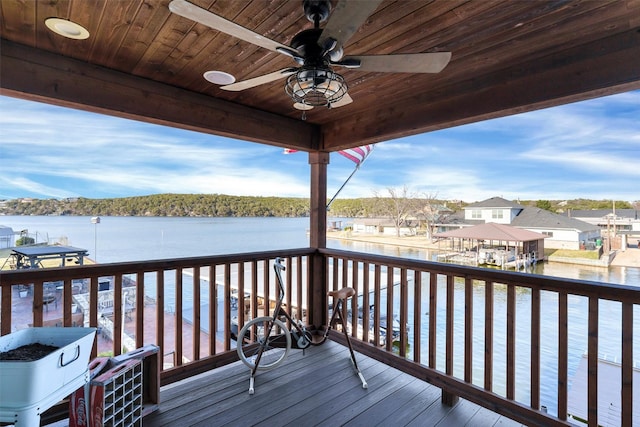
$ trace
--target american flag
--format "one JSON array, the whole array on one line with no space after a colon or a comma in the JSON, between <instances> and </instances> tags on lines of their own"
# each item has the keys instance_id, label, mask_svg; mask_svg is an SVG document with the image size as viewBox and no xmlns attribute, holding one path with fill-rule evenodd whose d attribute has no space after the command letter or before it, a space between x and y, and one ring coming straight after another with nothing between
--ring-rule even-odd
<instances>
[{"instance_id":1,"label":"american flag","mask_svg":"<svg viewBox=\"0 0 640 427\"><path fill-rule=\"evenodd\" d=\"M347 158L355 163L359 166L367 157L371 153L373 149L373 144L369 144L363 146L345 150L338 151L340 152L338 153Z\"/></svg>"},{"instance_id":2,"label":"american flag","mask_svg":"<svg viewBox=\"0 0 640 427\"><path fill-rule=\"evenodd\" d=\"M338 151L338 153L350 160L354 162L358 166L364 161L374 148L373 144L369 144L363 146L350 149L342 150ZM284 154L291 154L296 152L299 150L284 148Z\"/></svg>"}]
</instances>

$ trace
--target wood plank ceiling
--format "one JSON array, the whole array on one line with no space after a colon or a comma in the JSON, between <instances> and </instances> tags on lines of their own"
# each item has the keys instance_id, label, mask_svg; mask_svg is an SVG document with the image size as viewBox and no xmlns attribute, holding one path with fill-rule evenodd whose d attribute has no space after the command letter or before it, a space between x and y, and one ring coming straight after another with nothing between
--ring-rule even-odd
<instances>
[{"instance_id":1,"label":"wood plank ceiling","mask_svg":"<svg viewBox=\"0 0 640 427\"><path fill-rule=\"evenodd\" d=\"M451 63L439 74L378 73L336 68L347 80L352 103L340 108L318 108L307 112L305 121L285 92L283 79L241 92L227 92L203 79L206 70L222 70L242 80L297 65L291 58L231 37L175 14L168 9L169 0L1 0L0 5L1 56L0 93L280 146L328 151L415 134L501 116L640 88L640 0L549 1L467 0L384 0L348 42L344 52L353 55L451 51ZM288 45L295 34L314 25L304 17L300 0L190 0L197 5L275 41ZM49 16L69 19L84 26L91 34L87 40L70 40L49 31L44 22Z\"/></svg>"}]
</instances>

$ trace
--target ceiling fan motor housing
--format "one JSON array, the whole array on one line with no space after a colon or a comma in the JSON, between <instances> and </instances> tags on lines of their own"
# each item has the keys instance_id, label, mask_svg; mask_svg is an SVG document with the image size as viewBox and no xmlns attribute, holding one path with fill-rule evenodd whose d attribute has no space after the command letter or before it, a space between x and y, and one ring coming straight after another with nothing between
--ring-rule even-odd
<instances>
[{"instance_id":1,"label":"ceiling fan motor housing","mask_svg":"<svg viewBox=\"0 0 640 427\"><path fill-rule=\"evenodd\" d=\"M317 24L323 22L327 20L329 16L331 8L331 4L329 0L303 0L303 8L305 15L309 21L313 22L317 27Z\"/></svg>"}]
</instances>

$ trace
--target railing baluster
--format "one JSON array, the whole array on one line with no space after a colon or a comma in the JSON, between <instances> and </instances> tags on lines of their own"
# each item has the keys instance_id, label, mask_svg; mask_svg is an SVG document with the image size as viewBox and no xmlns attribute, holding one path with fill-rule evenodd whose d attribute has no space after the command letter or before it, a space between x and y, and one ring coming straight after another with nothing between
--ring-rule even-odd
<instances>
[{"instance_id":1,"label":"railing baluster","mask_svg":"<svg viewBox=\"0 0 640 427\"><path fill-rule=\"evenodd\" d=\"M44 293L43 280L34 281L33 286L33 325L37 327L42 327L44 323L43 321L44 315L43 308L44 310L44 299L43 295ZM11 301L11 298L8 299ZM11 312L11 310L8 311Z\"/></svg>"},{"instance_id":2,"label":"railing baluster","mask_svg":"<svg viewBox=\"0 0 640 427\"><path fill-rule=\"evenodd\" d=\"M530 372L531 380L531 396L530 403L532 408L536 409L540 409L540 326L541 322L540 309L541 297L539 289L532 289L531 298L531 368Z\"/></svg>"},{"instance_id":3,"label":"railing baluster","mask_svg":"<svg viewBox=\"0 0 640 427\"><path fill-rule=\"evenodd\" d=\"M394 268L390 266L387 266L387 293L386 316L386 347L387 351L392 351L393 337L393 308L394 274Z\"/></svg>"},{"instance_id":4,"label":"railing baluster","mask_svg":"<svg viewBox=\"0 0 640 427\"><path fill-rule=\"evenodd\" d=\"M164 305L165 301L164 292L165 287L164 284L165 282L164 277L165 271L161 269L156 271L156 342L157 344L163 352L162 356L164 360L165 341L164 339L165 327Z\"/></svg>"},{"instance_id":5,"label":"railing baluster","mask_svg":"<svg viewBox=\"0 0 640 427\"><path fill-rule=\"evenodd\" d=\"M245 286L244 275L244 263L240 261L237 265L237 311L238 333L245 323L245 294L244 290Z\"/></svg>"},{"instance_id":6,"label":"railing baluster","mask_svg":"<svg viewBox=\"0 0 640 427\"><path fill-rule=\"evenodd\" d=\"M485 336L484 367L484 388L488 391L493 391L493 331L494 291L494 283L491 281L485 281L485 319L484 323L485 327L484 332Z\"/></svg>"},{"instance_id":7,"label":"railing baluster","mask_svg":"<svg viewBox=\"0 0 640 427\"><path fill-rule=\"evenodd\" d=\"M270 268L271 270L270 260L264 260L263 281L263 292L264 316L269 316L270 310L270 292L269 294L270 286ZM278 292L276 289L276 293Z\"/></svg>"},{"instance_id":8,"label":"railing baluster","mask_svg":"<svg viewBox=\"0 0 640 427\"><path fill-rule=\"evenodd\" d=\"M419 270L414 270L414 302L413 337L413 360L417 363L421 363L421 329L422 321L421 323L422 313L422 274Z\"/></svg>"},{"instance_id":9,"label":"railing baluster","mask_svg":"<svg viewBox=\"0 0 640 427\"><path fill-rule=\"evenodd\" d=\"M193 333L193 345L192 349L193 353L193 360L200 360L201 330L201 321L200 317L201 305L200 282L200 266L194 266L193 271L193 323L192 327Z\"/></svg>"},{"instance_id":10,"label":"railing baluster","mask_svg":"<svg viewBox=\"0 0 640 427\"><path fill-rule=\"evenodd\" d=\"M465 279L465 320L464 318L465 326L465 361L464 378L467 383L472 383L473 371L473 281L468 275Z\"/></svg>"},{"instance_id":11,"label":"railing baluster","mask_svg":"<svg viewBox=\"0 0 640 427\"><path fill-rule=\"evenodd\" d=\"M214 356L217 352L217 333L218 295L216 277L216 264L210 264L208 268L209 272L208 278L209 284L209 292L208 296L209 306L209 314L208 312L209 320L209 354Z\"/></svg>"},{"instance_id":12,"label":"railing baluster","mask_svg":"<svg viewBox=\"0 0 640 427\"><path fill-rule=\"evenodd\" d=\"M350 299L351 308L352 314L351 318L352 328L352 336L357 338L358 324L358 289L359 285L358 281L359 277L359 264L356 260L352 260L352 288L356 291L355 296Z\"/></svg>"},{"instance_id":13,"label":"railing baluster","mask_svg":"<svg viewBox=\"0 0 640 427\"><path fill-rule=\"evenodd\" d=\"M301 255L296 258L296 301L297 313L296 318L300 320L305 324L308 324L308 320L305 315L305 311L304 307L307 305L306 302L303 304L303 261Z\"/></svg>"},{"instance_id":14,"label":"railing baluster","mask_svg":"<svg viewBox=\"0 0 640 427\"><path fill-rule=\"evenodd\" d=\"M144 271L138 271L136 275L136 294L135 309L137 316L136 315L135 335L136 345L138 348L143 346L145 341L144 337L145 315L144 311L145 307L145 295L144 291L145 285L145 280Z\"/></svg>"},{"instance_id":15,"label":"railing baluster","mask_svg":"<svg viewBox=\"0 0 640 427\"><path fill-rule=\"evenodd\" d=\"M558 417L562 420L566 420L568 415L568 330L568 299L566 291L558 293L558 382Z\"/></svg>"},{"instance_id":16,"label":"railing baluster","mask_svg":"<svg viewBox=\"0 0 640 427\"><path fill-rule=\"evenodd\" d=\"M598 336L598 317L599 301L597 297L589 297L588 322L588 403L588 425L594 427L598 427Z\"/></svg>"},{"instance_id":17,"label":"railing baluster","mask_svg":"<svg viewBox=\"0 0 640 427\"><path fill-rule=\"evenodd\" d=\"M176 283L175 290L175 311L174 316L175 332L174 336L177 365L180 366L183 364L183 300L183 271L181 266L176 269L176 275L175 279Z\"/></svg>"},{"instance_id":18,"label":"railing baluster","mask_svg":"<svg viewBox=\"0 0 640 427\"><path fill-rule=\"evenodd\" d=\"M339 262L338 258L334 257L331 260L332 270L333 282L332 280L333 286L332 290L334 291L338 290L339 278Z\"/></svg>"},{"instance_id":19,"label":"railing baluster","mask_svg":"<svg viewBox=\"0 0 640 427\"><path fill-rule=\"evenodd\" d=\"M374 327L374 344L376 347L380 346L380 319L381 309L380 305L381 287L381 267L379 264L375 264L374 273Z\"/></svg>"},{"instance_id":20,"label":"railing baluster","mask_svg":"<svg viewBox=\"0 0 640 427\"><path fill-rule=\"evenodd\" d=\"M98 328L98 334L102 332L102 329L98 327L98 276L94 276L90 278L89 293L89 326ZM98 351L98 337L94 341L92 349L91 356L93 358L97 357Z\"/></svg>"},{"instance_id":21,"label":"railing baluster","mask_svg":"<svg viewBox=\"0 0 640 427\"><path fill-rule=\"evenodd\" d=\"M621 395L621 402L622 412L621 425L624 427L631 427L633 424L633 344L634 326L633 304L624 302L622 304L622 358L621 381L622 386Z\"/></svg>"},{"instance_id":22,"label":"railing baluster","mask_svg":"<svg viewBox=\"0 0 640 427\"><path fill-rule=\"evenodd\" d=\"M454 339L454 276L450 275L446 275L446 308L445 327L446 331L445 354L445 371L447 375L453 375Z\"/></svg>"},{"instance_id":23,"label":"railing baluster","mask_svg":"<svg viewBox=\"0 0 640 427\"><path fill-rule=\"evenodd\" d=\"M369 279L370 281L369 272L370 264L364 261L363 266L362 306L363 335L362 340L365 342L369 342L370 316L370 312Z\"/></svg>"},{"instance_id":24,"label":"railing baluster","mask_svg":"<svg viewBox=\"0 0 640 427\"><path fill-rule=\"evenodd\" d=\"M252 271L251 292L250 301L251 319L254 319L258 317L258 272L259 268L258 261L256 260L252 262ZM241 327L239 324L238 329L238 333Z\"/></svg>"},{"instance_id":25,"label":"railing baluster","mask_svg":"<svg viewBox=\"0 0 640 427\"><path fill-rule=\"evenodd\" d=\"M343 258L342 260L341 258L342 268L342 272L341 276L342 280L341 279L342 284L341 284L340 288L348 287L349 285L348 281L349 273L348 275L349 269L349 264L350 264L349 260Z\"/></svg>"},{"instance_id":26,"label":"railing baluster","mask_svg":"<svg viewBox=\"0 0 640 427\"><path fill-rule=\"evenodd\" d=\"M436 368L437 342L437 330L436 326L437 322L437 285L438 275L431 271L430 276L429 312L429 347L428 366L434 369Z\"/></svg>"},{"instance_id":27,"label":"railing baluster","mask_svg":"<svg viewBox=\"0 0 640 427\"><path fill-rule=\"evenodd\" d=\"M124 330L124 326L122 316L122 274L116 274L114 282L113 316L114 333L113 340L113 352L114 356L120 355L122 352L123 341L122 343L122 335Z\"/></svg>"},{"instance_id":28,"label":"railing baluster","mask_svg":"<svg viewBox=\"0 0 640 427\"><path fill-rule=\"evenodd\" d=\"M285 298L286 308L291 315L292 312L292 286L293 270L293 266L290 258L286 258L286 265L287 267L285 271ZM287 324L289 329L291 330L290 322L287 319Z\"/></svg>"},{"instance_id":29,"label":"railing baluster","mask_svg":"<svg viewBox=\"0 0 640 427\"><path fill-rule=\"evenodd\" d=\"M71 279L65 279L63 283L63 297L62 304L63 322L63 326L66 327L74 326L73 323L73 315L71 309L72 302L72 298Z\"/></svg>"},{"instance_id":30,"label":"railing baluster","mask_svg":"<svg viewBox=\"0 0 640 427\"><path fill-rule=\"evenodd\" d=\"M13 285L7 285L0 288L1 305L0 310L0 335L6 335L12 332L12 295ZM35 318L34 320L34 326L35 324Z\"/></svg>"},{"instance_id":31,"label":"railing baluster","mask_svg":"<svg viewBox=\"0 0 640 427\"><path fill-rule=\"evenodd\" d=\"M231 349L230 337L229 330L230 332L232 327L231 322L231 264L228 262L224 264L224 301L223 305L224 309L224 350L227 351ZM238 332L239 332L243 325L237 324Z\"/></svg>"},{"instance_id":32,"label":"railing baluster","mask_svg":"<svg viewBox=\"0 0 640 427\"><path fill-rule=\"evenodd\" d=\"M516 307L515 294L515 286L512 284L507 284L507 315L506 328L507 332L506 341L506 397L511 400L515 399L515 323L516 319L515 312Z\"/></svg>"},{"instance_id":33,"label":"railing baluster","mask_svg":"<svg viewBox=\"0 0 640 427\"><path fill-rule=\"evenodd\" d=\"M446 280L446 307L445 326L446 330L445 355L445 371L448 376L453 376L454 346L454 311L455 289L454 287L455 279L454 275L447 275ZM460 400L458 396L451 392L451 390L443 389L441 399L443 404L451 406L455 405Z\"/></svg>"},{"instance_id":34,"label":"railing baluster","mask_svg":"<svg viewBox=\"0 0 640 427\"><path fill-rule=\"evenodd\" d=\"M402 357L406 357L407 353L406 349L408 344L407 321L408 323L408 296L407 271L405 267L400 270L400 342L400 348L399 355Z\"/></svg>"}]
</instances>

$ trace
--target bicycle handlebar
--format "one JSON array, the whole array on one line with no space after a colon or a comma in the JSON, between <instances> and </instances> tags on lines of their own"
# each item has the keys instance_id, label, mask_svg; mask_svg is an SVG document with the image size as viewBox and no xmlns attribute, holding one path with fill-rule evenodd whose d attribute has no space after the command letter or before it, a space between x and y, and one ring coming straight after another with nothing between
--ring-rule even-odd
<instances>
[{"instance_id":1,"label":"bicycle handlebar","mask_svg":"<svg viewBox=\"0 0 640 427\"><path fill-rule=\"evenodd\" d=\"M285 291L283 282L281 274L281 270L282 271L286 270L286 268L283 264L284 260L280 257L276 257L274 263L274 271L276 272L277 282L279 289L279 299L281 302L284 298Z\"/></svg>"},{"instance_id":2,"label":"bicycle handlebar","mask_svg":"<svg viewBox=\"0 0 640 427\"><path fill-rule=\"evenodd\" d=\"M276 268L280 270L286 270L286 268L283 264L283 259L280 257L276 257L275 260L274 268Z\"/></svg>"}]
</instances>

